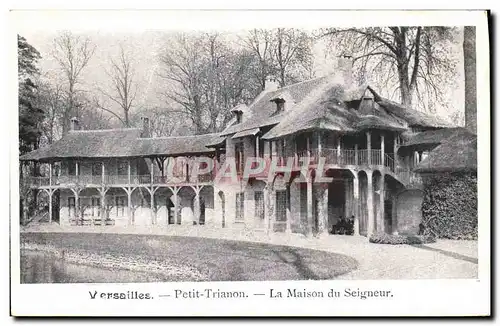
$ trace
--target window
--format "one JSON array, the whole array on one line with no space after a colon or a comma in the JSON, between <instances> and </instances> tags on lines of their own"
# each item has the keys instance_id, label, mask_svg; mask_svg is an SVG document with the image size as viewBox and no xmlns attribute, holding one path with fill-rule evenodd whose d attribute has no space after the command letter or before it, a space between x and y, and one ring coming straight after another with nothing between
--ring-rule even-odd
<instances>
[{"instance_id":1,"label":"window","mask_svg":"<svg viewBox=\"0 0 500 326\"><path fill-rule=\"evenodd\" d=\"M244 147L242 142L239 142L235 144L235 158L236 168L238 173L242 172L244 168Z\"/></svg>"},{"instance_id":2,"label":"window","mask_svg":"<svg viewBox=\"0 0 500 326\"><path fill-rule=\"evenodd\" d=\"M102 173L102 166L100 162L95 162L93 163L92 164L92 176L100 176Z\"/></svg>"},{"instance_id":3,"label":"window","mask_svg":"<svg viewBox=\"0 0 500 326\"><path fill-rule=\"evenodd\" d=\"M256 218L260 219L264 219L264 199L263 192L261 191L256 191L254 192L255 208L255 214Z\"/></svg>"},{"instance_id":4,"label":"window","mask_svg":"<svg viewBox=\"0 0 500 326\"><path fill-rule=\"evenodd\" d=\"M242 112L235 112L236 118L236 123L239 124L242 122Z\"/></svg>"},{"instance_id":5,"label":"window","mask_svg":"<svg viewBox=\"0 0 500 326\"><path fill-rule=\"evenodd\" d=\"M263 137L259 137L258 141L259 147L259 149L258 156L262 158L263 156L264 158L265 145L265 141L261 138Z\"/></svg>"},{"instance_id":6,"label":"window","mask_svg":"<svg viewBox=\"0 0 500 326\"><path fill-rule=\"evenodd\" d=\"M76 163L73 161L69 161L67 162L68 168L68 175L73 176L77 175L76 174Z\"/></svg>"},{"instance_id":7,"label":"window","mask_svg":"<svg viewBox=\"0 0 500 326\"><path fill-rule=\"evenodd\" d=\"M236 193L236 211L235 220L239 221L243 221L244 219L244 193L242 192L238 193Z\"/></svg>"},{"instance_id":8,"label":"window","mask_svg":"<svg viewBox=\"0 0 500 326\"><path fill-rule=\"evenodd\" d=\"M285 190L280 190L282 191L276 191L276 221L282 222L286 221L286 216L287 198L287 194Z\"/></svg>"},{"instance_id":9,"label":"window","mask_svg":"<svg viewBox=\"0 0 500 326\"><path fill-rule=\"evenodd\" d=\"M284 139L280 139L276 141L276 145L277 157L281 158L285 158L285 143Z\"/></svg>"},{"instance_id":10,"label":"window","mask_svg":"<svg viewBox=\"0 0 500 326\"><path fill-rule=\"evenodd\" d=\"M283 100L278 100L277 102L276 100L277 108L277 112L283 112L284 110L285 105L285 101Z\"/></svg>"},{"instance_id":11,"label":"window","mask_svg":"<svg viewBox=\"0 0 500 326\"><path fill-rule=\"evenodd\" d=\"M121 176L128 175L128 164L126 161L120 160L117 163L117 174Z\"/></svg>"},{"instance_id":12,"label":"window","mask_svg":"<svg viewBox=\"0 0 500 326\"><path fill-rule=\"evenodd\" d=\"M68 197L68 201L69 215L70 218L74 218L76 214L75 209L75 197Z\"/></svg>"},{"instance_id":13,"label":"window","mask_svg":"<svg viewBox=\"0 0 500 326\"><path fill-rule=\"evenodd\" d=\"M125 209L127 198L124 196L119 196L115 197L116 215L119 216L125 216Z\"/></svg>"}]
</instances>

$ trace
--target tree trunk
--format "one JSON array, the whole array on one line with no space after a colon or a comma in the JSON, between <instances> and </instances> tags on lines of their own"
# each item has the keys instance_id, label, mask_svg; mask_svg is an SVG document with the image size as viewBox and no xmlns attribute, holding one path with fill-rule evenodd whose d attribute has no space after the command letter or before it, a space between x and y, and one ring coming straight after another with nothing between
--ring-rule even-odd
<instances>
[{"instance_id":1,"label":"tree trunk","mask_svg":"<svg viewBox=\"0 0 500 326\"><path fill-rule=\"evenodd\" d=\"M476 35L475 26L464 26L464 41L463 43L464 59L465 94L465 125L467 129L474 133L477 133L477 102L476 67L476 46L475 41Z\"/></svg>"}]
</instances>

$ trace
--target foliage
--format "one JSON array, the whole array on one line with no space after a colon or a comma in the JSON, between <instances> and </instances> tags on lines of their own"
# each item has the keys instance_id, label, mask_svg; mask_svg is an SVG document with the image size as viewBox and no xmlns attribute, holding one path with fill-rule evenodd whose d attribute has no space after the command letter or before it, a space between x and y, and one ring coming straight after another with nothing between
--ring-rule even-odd
<instances>
[{"instance_id":1,"label":"foliage","mask_svg":"<svg viewBox=\"0 0 500 326\"><path fill-rule=\"evenodd\" d=\"M431 243L435 242L435 238L433 236L425 235L395 235L384 233L376 233L371 235L368 242L379 244L389 244L393 245L408 244L410 245L415 244L420 244Z\"/></svg>"},{"instance_id":2,"label":"foliage","mask_svg":"<svg viewBox=\"0 0 500 326\"><path fill-rule=\"evenodd\" d=\"M424 199L422 207L422 223L425 228L425 234L432 234L439 238L458 239L477 239L477 228L478 224L477 213L477 175L474 173L467 173L443 173L430 175L424 177Z\"/></svg>"},{"instance_id":3,"label":"foliage","mask_svg":"<svg viewBox=\"0 0 500 326\"><path fill-rule=\"evenodd\" d=\"M18 95L19 105L19 149L21 154L25 153L38 148L40 137L42 132L40 127L40 123L44 117L44 112L38 107L36 102L37 90L37 85L35 85L34 80L39 74L37 63L41 57L38 51L26 41L26 39L18 35L18 69L19 91Z\"/></svg>"},{"instance_id":4,"label":"foliage","mask_svg":"<svg viewBox=\"0 0 500 326\"><path fill-rule=\"evenodd\" d=\"M432 111L436 103L445 104L443 85L449 85L455 74L456 61L451 52L450 42L454 39L456 32L455 28L443 27L401 27L386 27L352 28L343 29L333 28L321 30L320 36L330 38L332 46L339 54L352 56L355 69L361 82L367 82L368 77L372 83L380 85L384 89L390 88L392 93L399 94L401 102L406 105L424 105L426 109Z\"/></svg>"}]
</instances>

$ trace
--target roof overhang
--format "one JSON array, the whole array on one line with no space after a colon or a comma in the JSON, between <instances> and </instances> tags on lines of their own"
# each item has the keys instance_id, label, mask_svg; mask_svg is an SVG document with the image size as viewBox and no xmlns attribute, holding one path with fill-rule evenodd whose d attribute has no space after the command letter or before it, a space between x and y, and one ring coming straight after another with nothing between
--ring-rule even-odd
<instances>
[{"instance_id":1,"label":"roof overhang","mask_svg":"<svg viewBox=\"0 0 500 326\"><path fill-rule=\"evenodd\" d=\"M240 138L248 136L254 136L260 132L260 128L254 128L252 129L244 130L236 133L230 138L235 139Z\"/></svg>"}]
</instances>

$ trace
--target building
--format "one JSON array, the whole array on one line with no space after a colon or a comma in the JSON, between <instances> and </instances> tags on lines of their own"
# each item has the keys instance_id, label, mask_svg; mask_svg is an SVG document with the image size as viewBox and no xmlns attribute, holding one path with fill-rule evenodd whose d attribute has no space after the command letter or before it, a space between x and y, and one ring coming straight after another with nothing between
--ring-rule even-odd
<instances>
[{"instance_id":1,"label":"building","mask_svg":"<svg viewBox=\"0 0 500 326\"><path fill-rule=\"evenodd\" d=\"M147 118L142 129L78 130L77 121L73 121L73 131L48 147L31 152L20 158L22 162L37 162L47 166L44 176L22 176L23 181L51 198L49 217L64 225L131 225L168 226L172 224L197 224L206 227L246 228L279 232L325 235L341 217L354 217L354 234L368 235L375 232L402 233L416 233L421 219L422 187L420 178L413 170L426 156L426 148L418 146L420 134L427 132L438 132L454 126L439 118L422 113L381 97L369 86L352 87L348 62L340 62L338 73L279 88L275 80L269 78L262 93L249 105L241 104L233 109L234 119L222 133L182 137L150 138ZM252 166L254 158L261 158L270 164L263 173L241 179L244 169ZM229 182L217 178L231 163L235 166L238 178ZM199 173L199 158L204 162L204 174Z\"/></svg>"}]
</instances>

